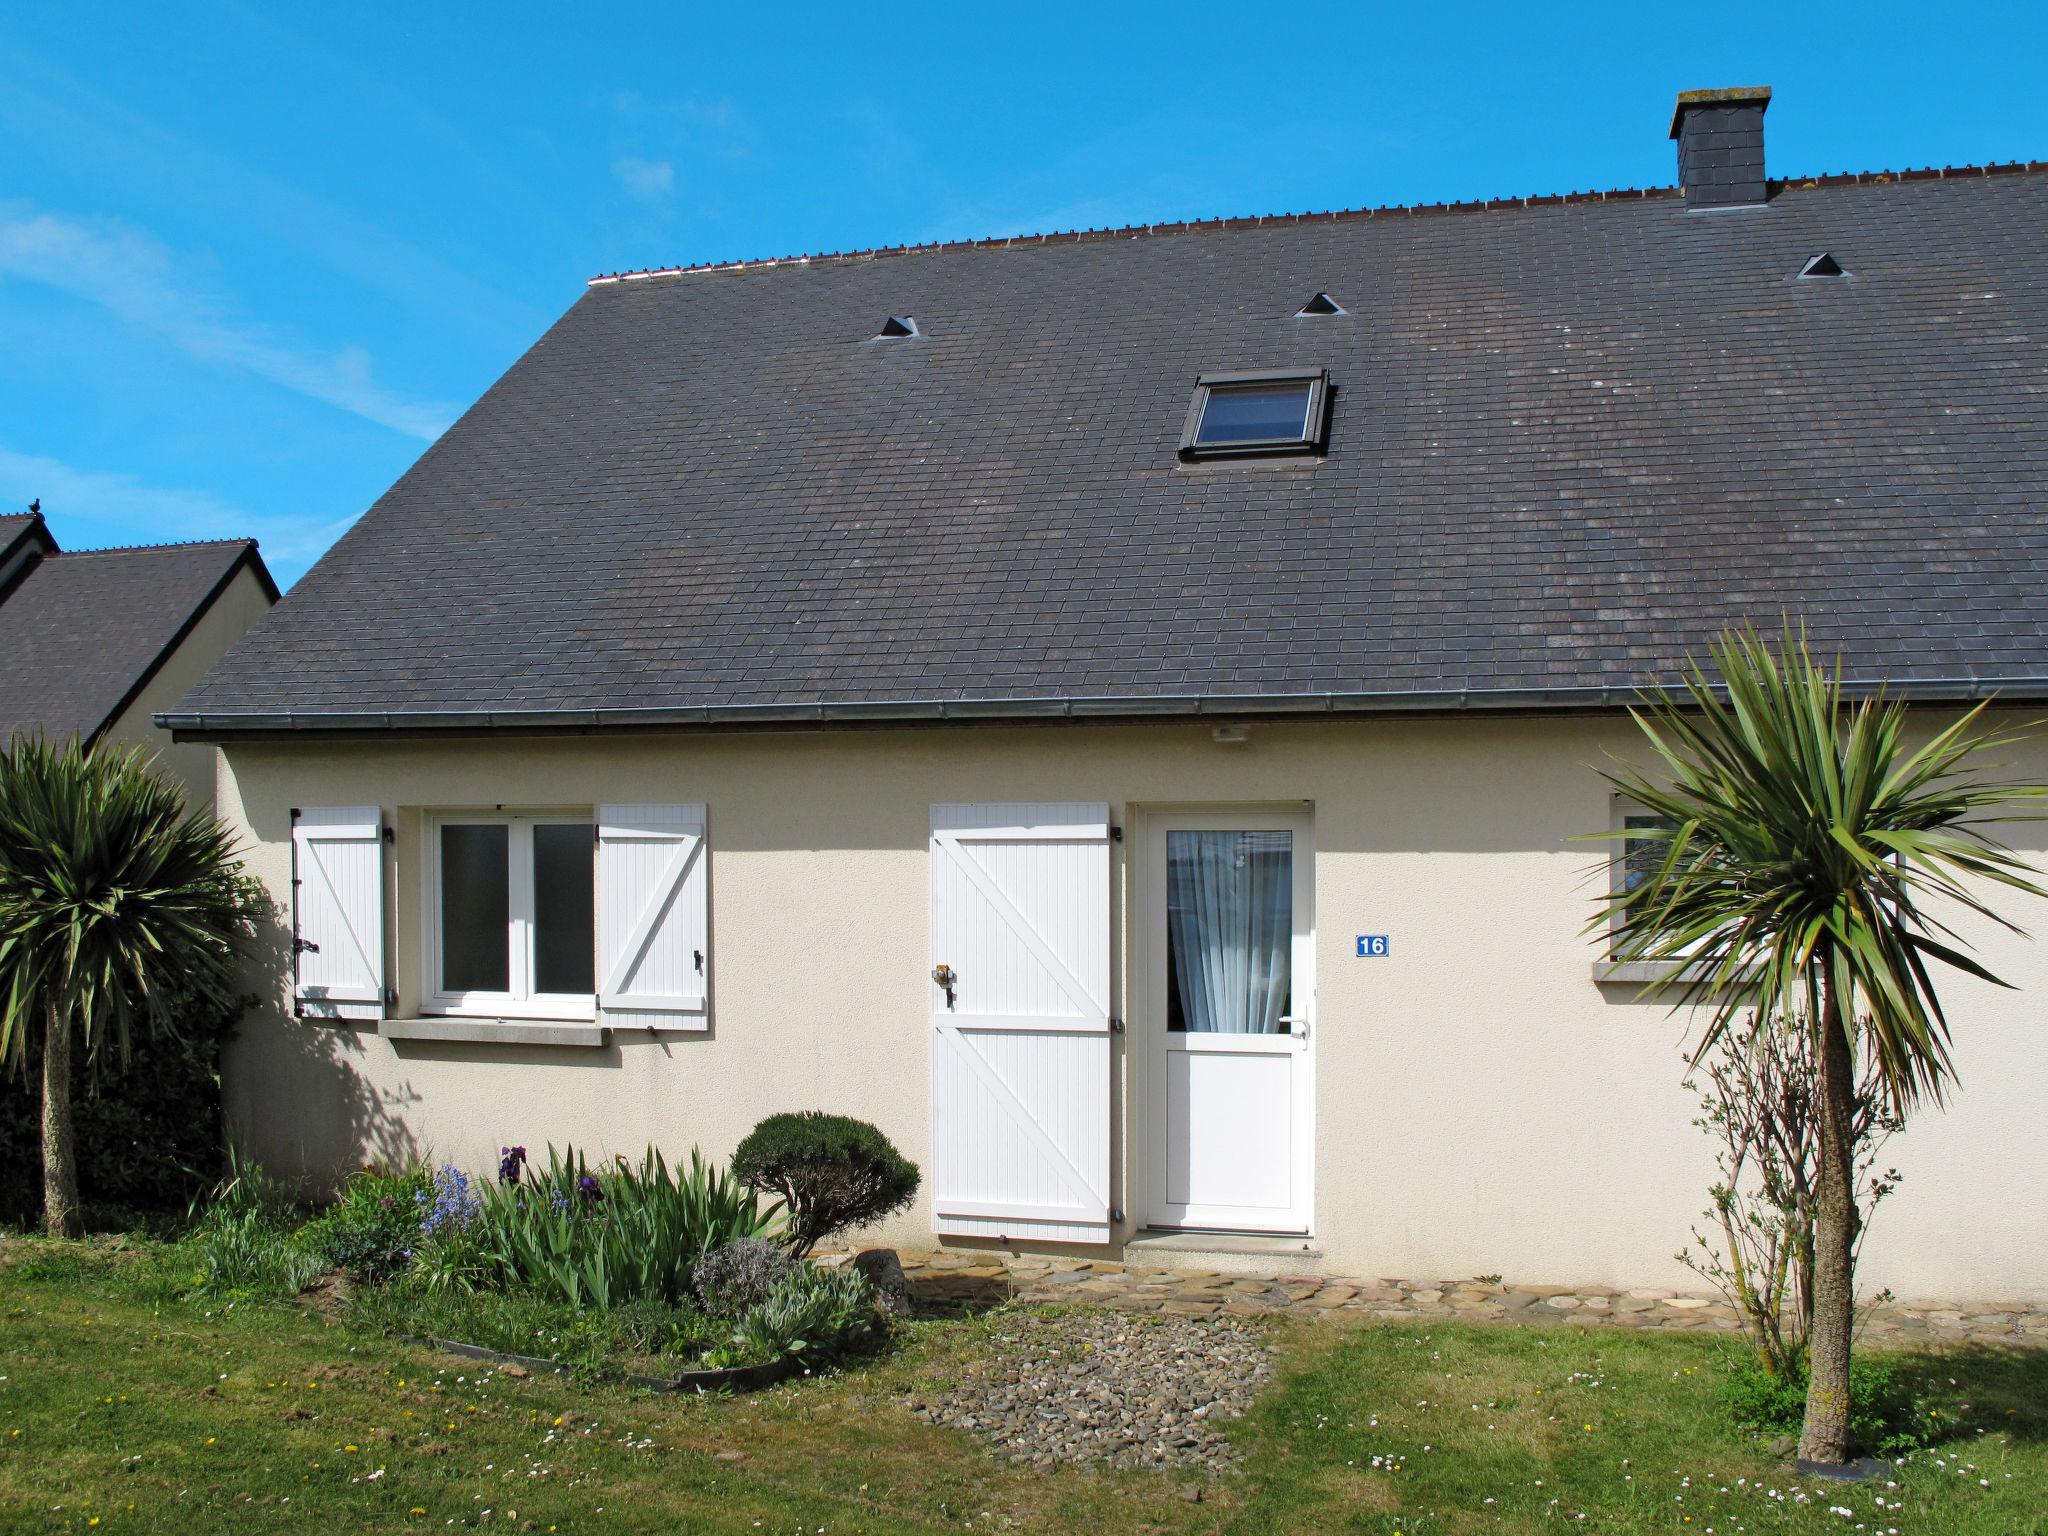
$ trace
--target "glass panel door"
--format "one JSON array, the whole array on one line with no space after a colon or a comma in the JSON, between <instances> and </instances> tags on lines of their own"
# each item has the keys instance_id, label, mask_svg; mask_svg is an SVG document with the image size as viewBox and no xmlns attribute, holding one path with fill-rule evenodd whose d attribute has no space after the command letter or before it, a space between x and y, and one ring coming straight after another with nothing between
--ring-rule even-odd
<instances>
[{"instance_id":1,"label":"glass panel door","mask_svg":"<svg viewBox=\"0 0 2048 1536\"><path fill-rule=\"evenodd\" d=\"M1291 1003L1293 852L1290 832L1175 830L1167 833L1167 901L1169 964L1168 1029L1175 1033L1284 1034Z\"/></svg>"}]
</instances>

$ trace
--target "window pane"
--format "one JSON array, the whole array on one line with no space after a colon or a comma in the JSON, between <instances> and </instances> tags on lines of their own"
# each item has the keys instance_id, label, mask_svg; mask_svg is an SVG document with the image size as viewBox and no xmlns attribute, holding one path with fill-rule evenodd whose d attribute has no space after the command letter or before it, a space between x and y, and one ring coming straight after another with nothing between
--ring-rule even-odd
<instances>
[{"instance_id":1,"label":"window pane","mask_svg":"<svg viewBox=\"0 0 2048 1536\"><path fill-rule=\"evenodd\" d=\"M586 824L542 824L534 827L535 992L589 994L594 992L594 826Z\"/></svg>"},{"instance_id":2,"label":"window pane","mask_svg":"<svg viewBox=\"0 0 2048 1536\"><path fill-rule=\"evenodd\" d=\"M440 830L442 986L446 992L509 992L509 829L502 825L444 824Z\"/></svg>"},{"instance_id":3,"label":"window pane","mask_svg":"<svg viewBox=\"0 0 2048 1536\"><path fill-rule=\"evenodd\" d=\"M1197 435L1197 443L1208 444L1303 439L1307 433L1307 414L1312 387L1308 382L1212 387Z\"/></svg>"},{"instance_id":4,"label":"window pane","mask_svg":"<svg viewBox=\"0 0 2048 1536\"><path fill-rule=\"evenodd\" d=\"M1623 850L1622 890L1632 891L1645 884L1660 870L1671 849L1669 839L1625 837L1622 844ZM1631 832L1639 829L1672 829L1676 824L1663 817L1634 813L1623 816L1624 829Z\"/></svg>"},{"instance_id":5,"label":"window pane","mask_svg":"<svg viewBox=\"0 0 2048 1536\"><path fill-rule=\"evenodd\" d=\"M1170 831L1167 851L1169 970L1169 1029L1176 1032L1270 1034L1284 1032L1280 1020L1291 1012L1292 866L1291 834L1286 832Z\"/></svg>"}]
</instances>

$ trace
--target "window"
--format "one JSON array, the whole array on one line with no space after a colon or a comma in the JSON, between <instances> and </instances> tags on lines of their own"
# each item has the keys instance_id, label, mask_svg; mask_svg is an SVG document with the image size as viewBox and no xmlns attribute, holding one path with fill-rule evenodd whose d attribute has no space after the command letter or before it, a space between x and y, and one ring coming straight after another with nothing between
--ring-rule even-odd
<instances>
[{"instance_id":1,"label":"window","mask_svg":"<svg viewBox=\"0 0 2048 1536\"><path fill-rule=\"evenodd\" d=\"M1668 838L1625 835L1610 844L1610 887L1616 894L1637 889L1653 878L1672 848ZM1616 961L1611 954L1594 966L1598 980L1643 982L1671 973L1678 961ZM1617 797L1614 802L1614 828L1625 834L1673 828L1676 823L1632 801ZM1610 925L1618 928L1623 918L1619 907L1610 910Z\"/></svg>"},{"instance_id":2,"label":"window","mask_svg":"<svg viewBox=\"0 0 2048 1536\"><path fill-rule=\"evenodd\" d=\"M1322 447L1328 390L1327 376L1321 372L1209 374L1199 377L1179 448L1183 459L1310 452Z\"/></svg>"},{"instance_id":3,"label":"window","mask_svg":"<svg viewBox=\"0 0 2048 1536\"><path fill-rule=\"evenodd\" d=\"M426 966L430 1004L435 1011L505 1014L548 1018L592 1016L595 990L595 827L589 814L479 814L450 812L428 818Z\"/></svg>"}]
</instances>

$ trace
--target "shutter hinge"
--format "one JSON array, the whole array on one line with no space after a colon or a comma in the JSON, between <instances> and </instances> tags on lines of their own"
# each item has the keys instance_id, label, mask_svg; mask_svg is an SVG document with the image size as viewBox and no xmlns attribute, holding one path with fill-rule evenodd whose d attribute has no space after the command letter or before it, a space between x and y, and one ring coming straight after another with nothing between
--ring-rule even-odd
<instances>
[{"instance_id":1,"label":"shutter hinge","mask_svg":"<svg viewBox=\"0 0 2048 1536\"><path fill-rule=\"evenodd\" d=\"M393 1010L397 1008L399 999L395 988L387 988L384 993L384 1002L386 1007Z\"/></svg>"},{"instance_id":2,"label":"shutter hinge","mask_svg":"<svg viewBox=\"0 0 2048 1536\"><path fill-rule=\"evenodd\" d=\"M290 818L294 821L300 819L302 813L300 808L296 807L291 807L289 813Z\"/></svg>"},{"instance_id":3,"label":"shutter hinge","mask_svg":"<svg viewBox=\"0 0 2048 1536\"><path fill-rule=\"evenodd\" d=\"M304 953L309 952L318 953L320 948L318 943L295 936L292 942L292 946L295 953Z\"/></svg>"},{"instance_id":4,"label":"shutter hinge","mask_svg":"<svg viewBox=\"0 0 2048 1536\"><path fill-rule=\"evenodd\" d=\"M1125 1219L1122 1207L1111 1206L1108 1213L1111 1224L1121 1224Z\"/></svg>"},{"instance_id":5,"label":"shutter hinge","mask_svg":"<svg viewBox=\"0 0 2048 1536\"><path fill-rule=\"evenodd\" d=\"M1112 841L1121 843L1124 839L1124 829L1119 826L1111 826L1109 830L1109 835Z\"/></svg>"},{"instance_id":6,"label":"shutter hinge","mask_svg":"<svg viewBox=\"0 0 2048 1536\"><path fill-rule=\"evenodd\" d=\"M381 831L382 841L387 844L395 845L395 828L388 826L382 826Z\"/></svg>"},{"instance_id":7,"label":"shutter hinge","mask_svg":"<svg viewBox=\"0 0 2048 1536\"><path fill-rule=\"evenodd\" d=\"M1110 1017L1107 1024L1111 1033L1120 1034L1125 1033L1125 1025L1123 1019L1119 1017Z\"/></svg>"}]
</instances>

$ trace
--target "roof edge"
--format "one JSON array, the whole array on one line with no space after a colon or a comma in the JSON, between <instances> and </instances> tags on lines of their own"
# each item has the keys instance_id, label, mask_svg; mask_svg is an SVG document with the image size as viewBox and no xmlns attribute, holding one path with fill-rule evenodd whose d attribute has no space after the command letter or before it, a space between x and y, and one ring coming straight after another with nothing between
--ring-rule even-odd
<instances>
[{"instance_id":1,"label":"roof edge","mask_svg":"<svg viewBox=\"0 0 2048 1536\"><path fill-rule=\"evenodd\" d=\"M1622 709L1644 699L1643 687L1598 685L1577 687L1297 693L1261 695L1147 695L815 702L798 704L712 705L665 708L578 708L447 711L164 711L152 718L182 740L221 741L239 737L408 732L472 735L545 732L587 733L668 728L899 723L979 723L1059 719L1137 721L1156 718L1471 713ZM1842 695L1861 699L1879 693L1914 702L1978 702L1997 697L2048 701L2048 676L1844 681Z\"/></svg>"},{"instance_id":2,"label":"roof edge","mask_svg":"<svg viewBox=\"0 0 2048 1536\"><path fill-rule=\"evenodd\" d=\"M280 594L260 555L255 539L204 542L241 543L241 551L187 615L177 629L89 734L80 738L86 746L92 745L120 718L155 678L246 567L257 580L270 605L275 605ZM154 715L152 720L160 723L160 717Z\"/></svg>"},{"instance_id":3,"label":"roof edge","mask_svg":"<svg viewBox=\"0 0 2048 1536\"><path fill-rule=\"evenodd\" d=\"M994 237L678 265L600 273L586 280L586 288L657 278L717 274L905 256L1062 245L1218 231L1502 211L1540 207L1683 199L1682 189L1674 187L1612 189L1446 203L1374 206L1301 213L1226 217ZM2027 161L1770 178L1772 187L1799 189L1931 180L1975 180L2007 175L2048 173L2048 160Z\"/></svg>"}]
</instances>

